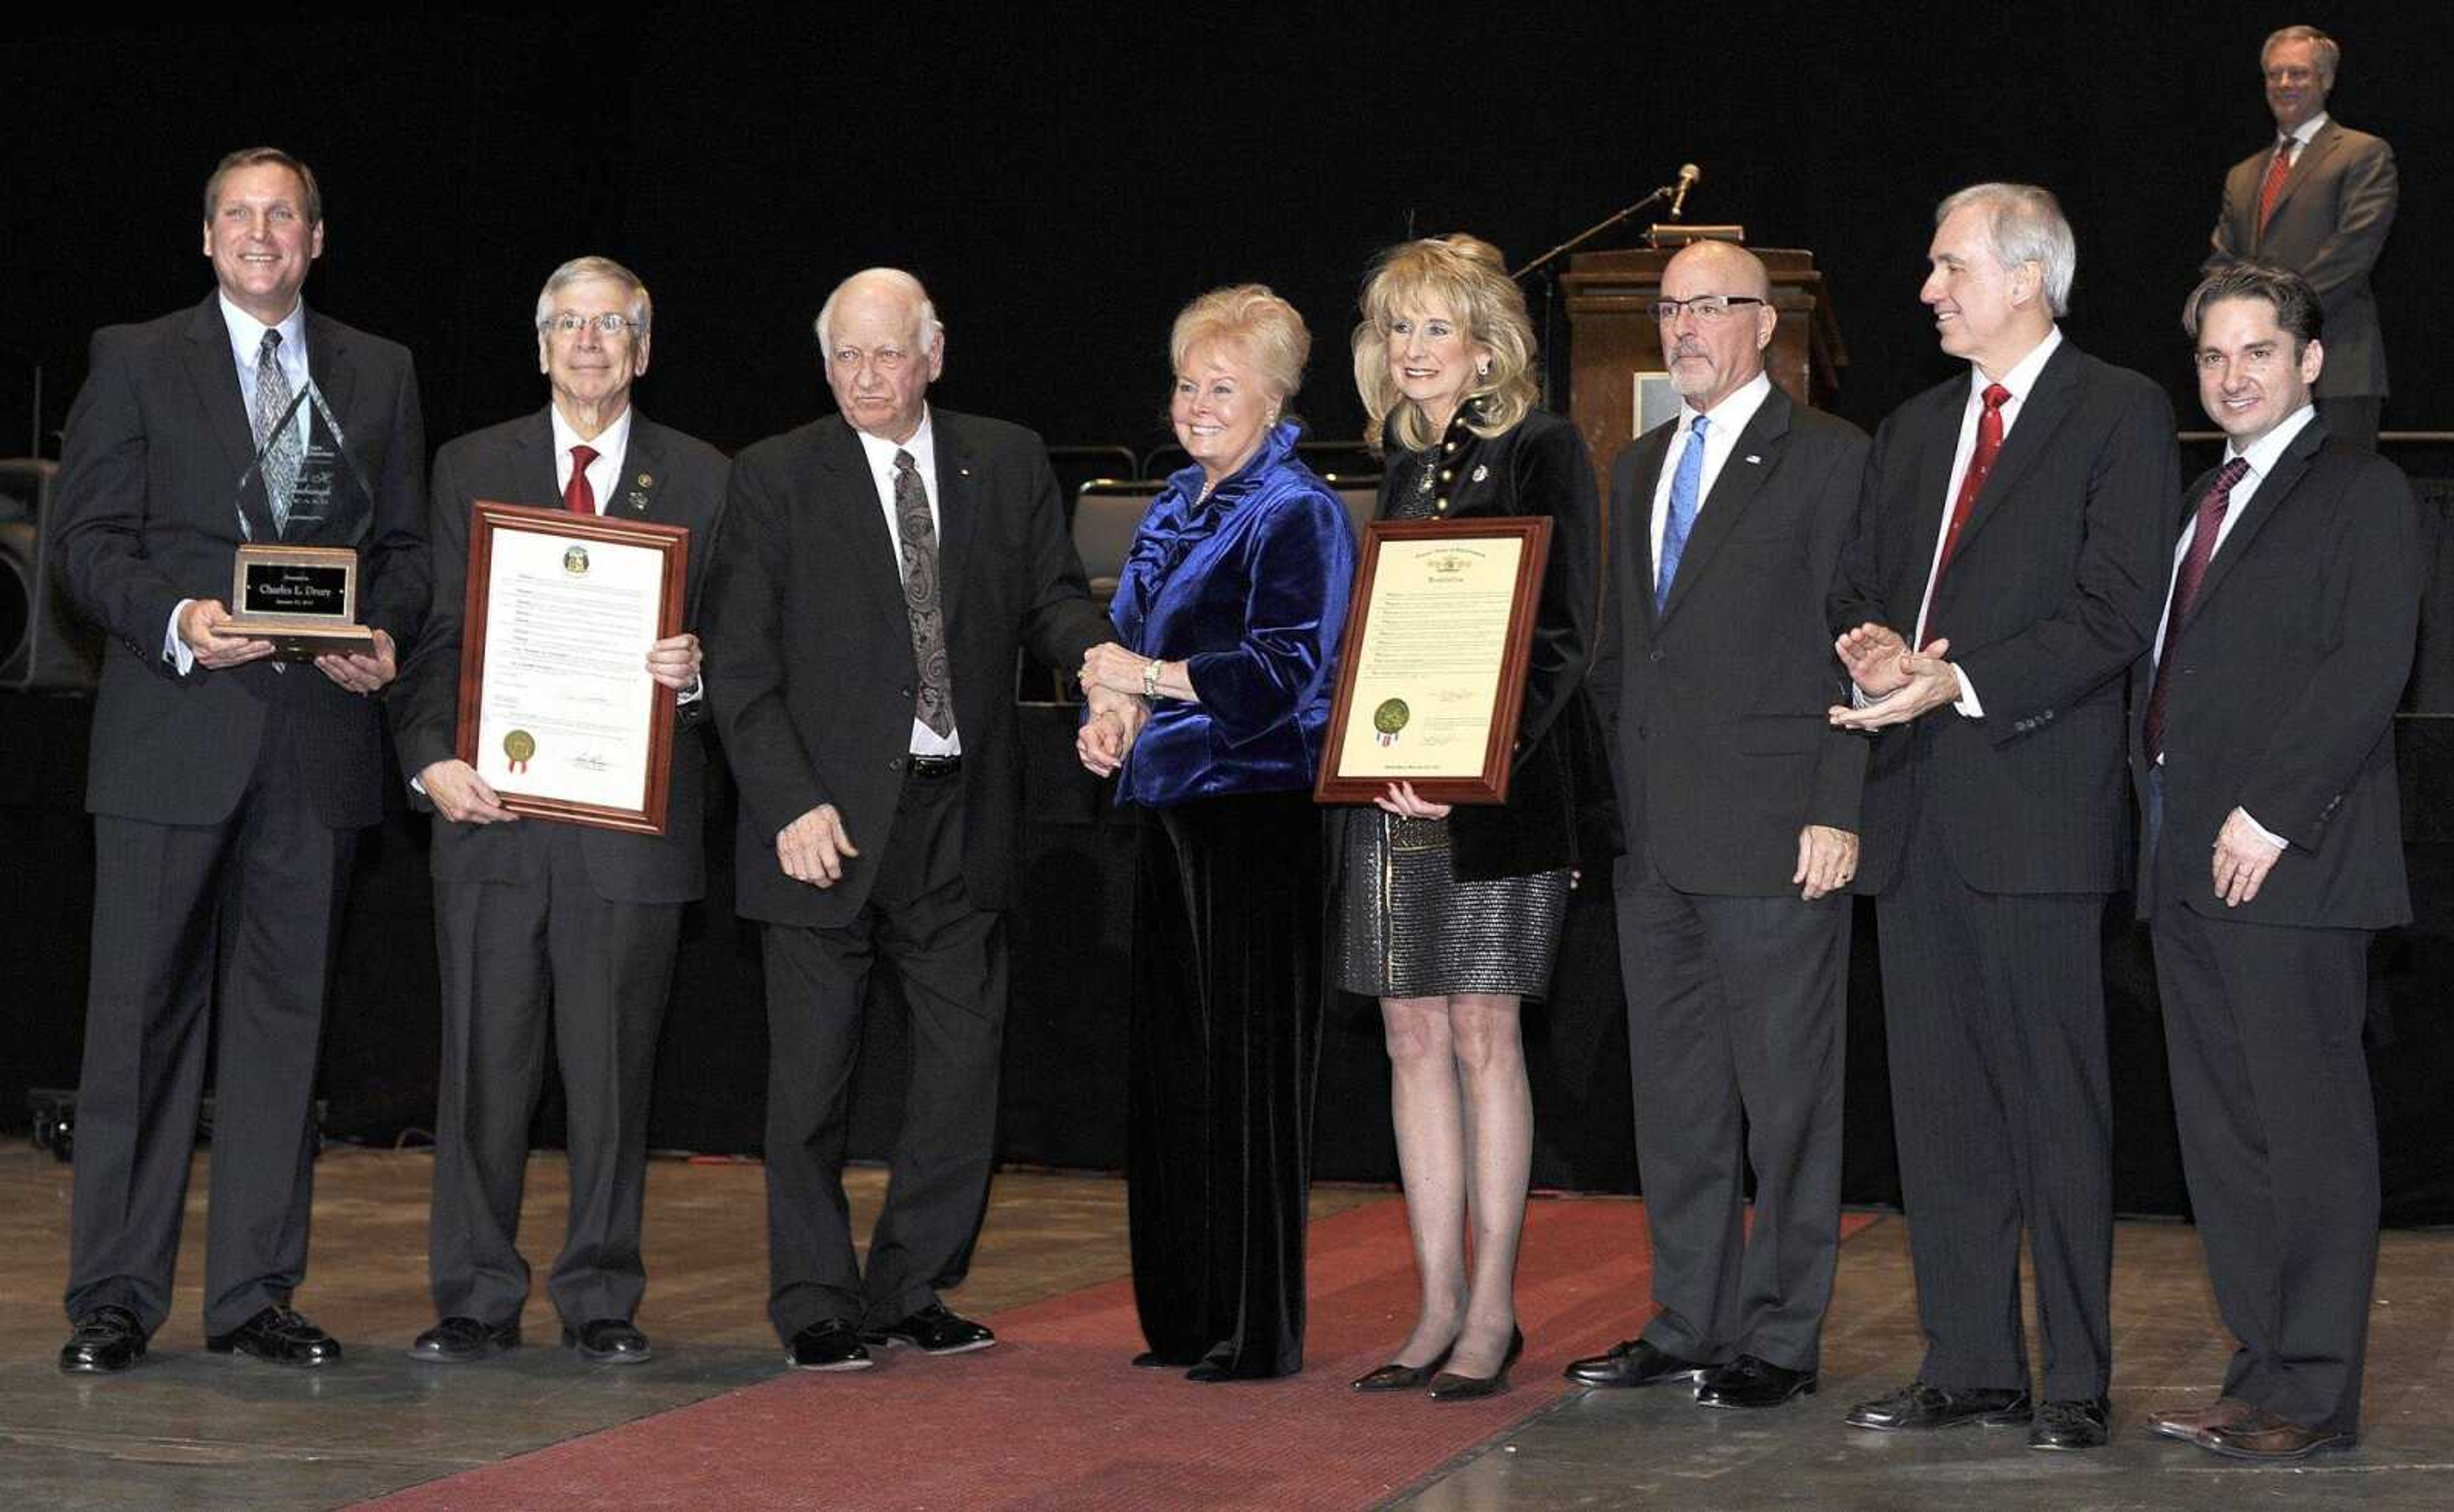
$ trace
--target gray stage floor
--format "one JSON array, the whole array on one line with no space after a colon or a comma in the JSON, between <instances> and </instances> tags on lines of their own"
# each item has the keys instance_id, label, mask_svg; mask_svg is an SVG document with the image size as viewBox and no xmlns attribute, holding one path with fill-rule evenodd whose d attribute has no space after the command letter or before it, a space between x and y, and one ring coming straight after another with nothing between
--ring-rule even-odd
<instances>
[{"instance_id":1,"label":"gray stage floor","mask_svg":"<svg viewBox=\"0 0 2454 1512\"><path fill-rule=\"evenodd\" d=\"M335 1149L320 1165L313 1274L301 1304L344 1339L349 1360L337 1370L293 1374L202 1354L196 1320L200 1254L191 1243L176 1308L143 1369L100 1381L57 1375L69 1170L22 1147L0 1156L0 1505L103 1512L170 1507L293 1509L335 1506L644 1416L775 1375L779 1361L759 1311L764 1286L761 1173L755 1165L655 1162L649 1195L651 1294L639 1320L658 1339L659 1359L640 1368L587 1367L560 1349L541 1300L523 1321L532 1347L478 1370L412 1363L401 1350L431 1319L422 1282L428 1160L421 1155ZM2441 1403L2454 1385L2454 1233L2386 1235L2369 1365L2363 1444L2299 1472L2238 1466L2137 1430L2151 1407L2209 1395L2227 1349L2205 1291L2194 1232L2178 1224L2128 1223L2118 1232L2116 1447L2087 1455L2027 1452L2017 1433L1970 1430L1917 1438L1861 1434L1839 1423L1847 1403L1904 1381L1919 1355L1902 1221L1883 1217L1844 1246L1820 1394L1767 1415L1699 1410L1676 1389L1574 1395L1460 1460L1394 1504L1414 1508L2035 1508L2454 1507L2454 1437ZM1114 1179L1010 1173L1001 1178L972 1280L954 1300L968 1313L990 1313L1124 1274L1123 1187ZM560 1160L535 1160L523 1233L554 1236L562 1226ZM857 1171L850 1184L862 1231L883 1186L881 1172ZM1323 1188L1317 1215L1382 1195ZM189 1229L201 1235L201 1165Z\"/></svg>"}]
</instances>

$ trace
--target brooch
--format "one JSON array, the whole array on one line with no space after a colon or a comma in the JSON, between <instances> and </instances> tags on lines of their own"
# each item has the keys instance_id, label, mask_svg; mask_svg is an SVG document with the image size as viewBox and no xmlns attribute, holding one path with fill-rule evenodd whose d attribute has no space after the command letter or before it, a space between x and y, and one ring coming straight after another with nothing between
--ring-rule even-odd
<instances>
[{"instance_id":1,"label":"brooch","mask_svg":"<svg viewBox=\"0 0 2454 1512\"><path fill-rule=\"evenodd\" d=\"M1471 481L1479 483L1487 479L1489 473L1488 465L1478 465L1471 474Z\"/></svg>"}]
</instances>

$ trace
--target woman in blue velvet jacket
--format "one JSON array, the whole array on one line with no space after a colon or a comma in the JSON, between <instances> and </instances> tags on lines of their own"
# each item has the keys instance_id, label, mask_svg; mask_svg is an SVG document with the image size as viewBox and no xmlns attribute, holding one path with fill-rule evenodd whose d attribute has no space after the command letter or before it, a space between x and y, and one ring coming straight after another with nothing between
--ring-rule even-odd
<instances>
[{"instance_id":1,"label":"woman in blue velvet jacket","mask_svg":"<svg viewBox=\"0 0 2454 1512\"><path fill-rule=\"evenodd\" d=\"M1334 689L1334 664L1357 559L1352 527L1337 494L1296 456L1298 427L1281 415L1299 381L1310 339L1295 309L1257 284L1205 293L1179 313L1171 338L1173 428L1196 464L1173 475L1147 514L1122 570L1111 615L1119 637L1086 656L1081 681L1140 701L1087 720L1079 741L1086 767L1121 773L1119 796L1145 809L1137 869L1130 1058L1128 1183L1133 1280L1148 1350L1136 1364L1180 1367L1197 1382L1292 1375L1302 1366L1305 1231L1315 1078L1321 1030L1323 903L1320 826L1310 797Z\"/></svg>"}]
</instances>

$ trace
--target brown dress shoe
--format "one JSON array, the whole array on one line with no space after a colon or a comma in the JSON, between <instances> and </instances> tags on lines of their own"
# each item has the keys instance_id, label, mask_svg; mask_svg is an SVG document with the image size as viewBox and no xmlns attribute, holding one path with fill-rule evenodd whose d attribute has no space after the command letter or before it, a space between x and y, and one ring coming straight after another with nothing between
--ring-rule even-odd
<instances>
[{"instance_id":1,"label":"brown dress shoe","mask_svg":"<svg viewBox=\"0 0 2454 1512\"><path fill-rule=\"evenodd\" d=\"M2257 1407L2231 1424L2206 1429L2196 1441L2220 1455L2250 1461L2270 1462L2294 1462L2323 1451L2352 1448L2353 1435L2302 1425Z\"/></svg>"},{"instance_id":2,"label":"brown dress shoe","mask_svg":"<svg viewBox=\"0 0 2454 1512\"><path fill-rule=\"evenodd\" d=\"M2212 1404L2202 1408L2173 1410L2150 1415L2144 1424L2151 1434L2194 1441L2207 1430L2235 1423L2256 1409L2247 1401L2221 1395Z\"/></svg>"}]
</instances>

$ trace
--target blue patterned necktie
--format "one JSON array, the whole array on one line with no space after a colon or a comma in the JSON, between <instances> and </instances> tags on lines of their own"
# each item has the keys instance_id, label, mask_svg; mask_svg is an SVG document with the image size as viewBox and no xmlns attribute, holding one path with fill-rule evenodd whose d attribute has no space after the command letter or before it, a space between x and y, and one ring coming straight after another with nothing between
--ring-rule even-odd
<instances>
[{"instance_id":1,"label":"blue patterned necktie","mask_svg":"<svg viewBox=\"0 0 2454 1512\"><path fill-rule=\"evenodd\" d=\"M1699 510L1708 416L1697 415L1674 475L1660 550L1656 591L1656 606L1658 615L1665 606Z\"/></svg>"}]
</instances>

